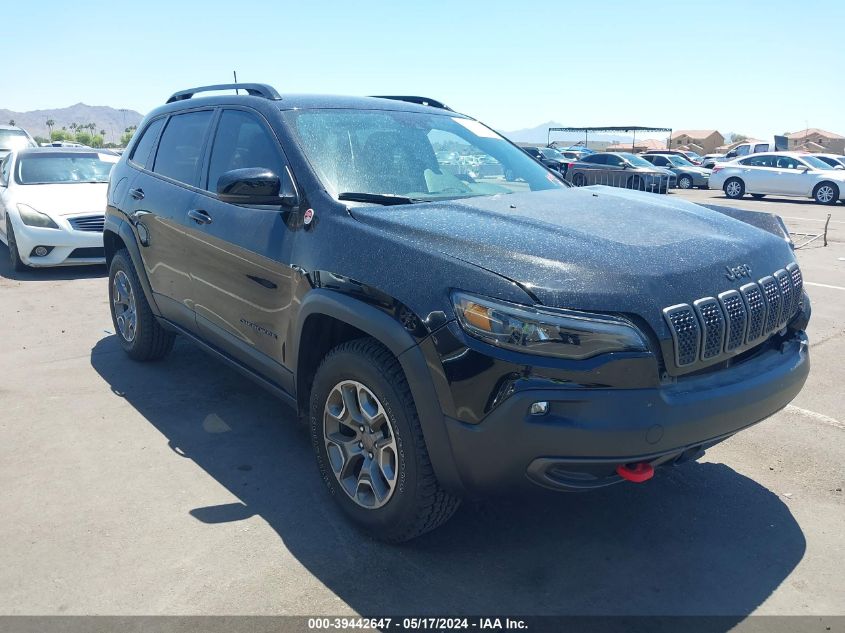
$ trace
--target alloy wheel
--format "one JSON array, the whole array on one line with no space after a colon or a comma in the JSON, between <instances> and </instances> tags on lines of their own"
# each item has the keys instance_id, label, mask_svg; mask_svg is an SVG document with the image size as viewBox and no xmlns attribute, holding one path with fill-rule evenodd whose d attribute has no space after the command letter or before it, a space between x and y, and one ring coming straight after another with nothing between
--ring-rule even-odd
<instances>
[{"instance_id":1,"label":"alloy wheel","mask_svg":"<svg viewBox=\"0 0 845 633\"><path fill-rule=\"evenodd\" d=\"M678 184L679 188L684 189L688 189L692 188L692 181L688 176L687 178L686 176L681 178L678 182Z\"/></svg>"},{"instance_id":2,"label":"alloy wheel","mask_svg":"<svg viewBox=\"0 0 845 633\"><path fill-rule=\"evenodd\" d=\"M121 336L128 344L135 340L137 325L137 314L135 296L129 278L123 270L118 270L114 277L112 299L116 324Z\"/></svg>"},{"instance_id":3,"label":"alloy wheel","mask_svg":"<svg viewBox=\"0 0 845 633\"><path fill-rule=\"evenodd\" d=\"M397 482L398 460L398 450L393 426L382 404L372 391L358 381L346 380L335 385L330 392L325 404L323 416L323 437L330 466L341 488L358 505L366 509L376 509L387 503L394 492Z\"/></svg>"},{"instance_id":4,"label":"alloy wheel","mask_svg":"<svg viewBox=\"0 0 845 633\"><path fill-rule=\"evenodd\" d=\"M816 199L820 202L826 204L830 203L834 197L834 193L833 188L829 185L822 185L817 191L816 195Z\"/></svg>"},{"instance_id":5,"label":"alloy wheel","mask_svg":"<svg viewBox=\"0 0 845 633\"><path fill-rule=\"evenodd\" d=\"M739 197L741 190L741 186L738 182L735 181L728 183L725 189L726 194L730 197Z\"/></svg>"}]
</instances>

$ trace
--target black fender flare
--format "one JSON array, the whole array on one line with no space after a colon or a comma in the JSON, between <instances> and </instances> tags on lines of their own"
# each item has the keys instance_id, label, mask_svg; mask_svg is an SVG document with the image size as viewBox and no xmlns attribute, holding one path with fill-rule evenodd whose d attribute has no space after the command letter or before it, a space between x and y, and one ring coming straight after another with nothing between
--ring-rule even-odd
<instances>
[{"instance_id":1,"label":"black fender flare","mask_svg":"<svg viewBox=\"0 0 845 633\"><path fill-rule=\"evenodd\" d=\"M124 244L129 254L139 278L143 291L151 310L155 316L160 317L161 313L155 301L153 293L141 255L136 235L129 222L111 214L106 214L104 229L104 234L109 232L115 234Z\"/></svg>"},{"instance_id":2,"label":"black fender flare","mask_svg":"<svg viewBox=\"0 0 845 633\"><path fill-rule=\"evenodd\" d=\"M348 295L325 289L317 288L308 292L302 301L292 339L291 366L295 371L298 366L302 331L310 315L324 315L347 323L379 341L393 353L399 361L409 385L416 407L426 445L434 472L442 486L456 494L461 494L464 490L455 462L438 397L424 356L416 340L392 316L373 306Z\"/></svg>"}]
</instances>

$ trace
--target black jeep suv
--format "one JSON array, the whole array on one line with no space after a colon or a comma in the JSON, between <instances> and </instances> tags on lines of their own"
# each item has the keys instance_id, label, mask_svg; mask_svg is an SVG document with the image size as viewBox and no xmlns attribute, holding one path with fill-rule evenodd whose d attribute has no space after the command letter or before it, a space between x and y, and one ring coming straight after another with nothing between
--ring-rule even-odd
<instances>
[{"instance_id":1,"label":"black jeep suv","mask_svg":"<svg viewBox=\"0 0 845 633\"><path fill-rule=\"evenodd\" d=\"M649 479L655 468L697 458L708 447L780 410L800 391L809 370L806 329L810 307L791 248L782 236L692 203L607 187L572 188L493 130L432 100L418 97L367 98L281 95L265 84L238 84L179 91L146 118L111 175L104 239L109 266L109 299L118 340L133 360L163 358L179 333L270 389L308 421L319 470L331 495L352 520L380 539L406 540L444 523L464 496L536 485L564 491ZM236 88L247 93L198 97L196 93Z\"/></svg>"}]
</instances>

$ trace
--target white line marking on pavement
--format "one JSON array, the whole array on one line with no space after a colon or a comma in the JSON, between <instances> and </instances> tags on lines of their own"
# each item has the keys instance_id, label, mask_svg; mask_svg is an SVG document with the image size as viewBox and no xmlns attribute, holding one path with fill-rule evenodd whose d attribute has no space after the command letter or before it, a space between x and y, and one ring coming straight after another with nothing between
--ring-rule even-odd
<instances>
[{"instance_id":1,"label":"white line marking on pavement","mask_svg":"<svg viewBox=\"0 0 845 633\"><path fill-rule=\"evenodd\" d=\"M838 286L819 283L813 282L806 282L805 280L804 285L820 287L845 291L845 287Z\"/></svg>"},{"instance_id":2,"label":"white line marking on pavement","mask_svg":"<svg viewBox=\"0 0 845 633\"><path fill-rule=\"evenodd\" d=\"M787 216L781 216L782 218L787 219L792 219L804 221L809 221L826 222L826 219L814 218L805 217ZM830 220L830 223L845 224L845 221L839 220Z\"/></svg>"},{"instance_id":3,"label":"white line marking on pavement","mask_svg":"<svg viewBox=\"0 0 845 633\"><path fill-rule=\"evenodd\" d=\"M845 431L845 424L831 417L790 404L785 407L786 410L799 414L834 427Z\"/></svg>"}]
</instances>

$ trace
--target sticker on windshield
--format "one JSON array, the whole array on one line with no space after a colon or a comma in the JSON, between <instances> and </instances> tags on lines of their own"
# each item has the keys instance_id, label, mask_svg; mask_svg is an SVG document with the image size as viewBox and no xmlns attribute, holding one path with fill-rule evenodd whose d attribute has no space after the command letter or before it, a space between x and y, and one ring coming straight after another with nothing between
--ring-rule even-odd
<instances>
[{"instance_id":1,"label":"sticker on windshield","mask_svg":"<svg viewBox=\"0 0 845 633\"><path fill-rule=\"evenodd\" d=\"M464 127L479 137L486 138L493 138L497 139L501 137L496 133L482 124L475 120L452 117L452 120Z\"/></svg>"}]
</instances>

